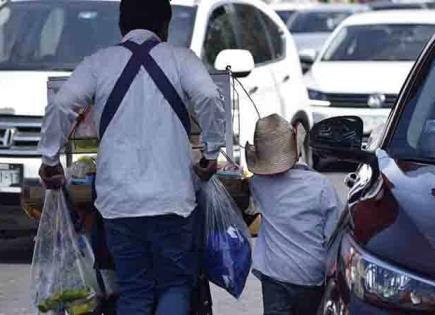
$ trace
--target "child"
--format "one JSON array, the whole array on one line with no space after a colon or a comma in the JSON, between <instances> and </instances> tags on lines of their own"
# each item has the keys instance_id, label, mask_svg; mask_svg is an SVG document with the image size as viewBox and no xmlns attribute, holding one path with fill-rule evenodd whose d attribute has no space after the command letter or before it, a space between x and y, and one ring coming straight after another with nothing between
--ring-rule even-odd
<instances>
[{"instance_id":1,"label":"child","mask_svg":"<svg viewBox=\"0 0 435 315\"><path fill-rule=\"evenodd\" d=\"M255 146L246 144L246 157L249 170L255 174L252 179L251 186L254 203L263 216L262 224L254 253L254 273L262 282L263 293L264 315L314 315L319 307L323 293L323 286L325 274L326 245L336 225L342 206L331 181L302 163L297 163L298 157L296 135L291 125L283 118L275 114L257 121L254 140Z\"/></svg>"}]
</instances>

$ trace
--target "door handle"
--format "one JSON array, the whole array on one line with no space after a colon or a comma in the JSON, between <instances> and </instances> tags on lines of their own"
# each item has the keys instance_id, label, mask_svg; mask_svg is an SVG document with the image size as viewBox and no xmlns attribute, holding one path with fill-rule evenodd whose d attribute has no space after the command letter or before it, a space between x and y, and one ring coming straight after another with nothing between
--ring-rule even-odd
<instances>
[{"instance_id":1,"label":"door handle","mask_svg":"<svg viewBox=\"0 0 435 315\"><path fill-rule=\"evenodd\" d=\"M256 85L255 87L251 88L248 93L249 93L249 95L255 94L258 90L258 88Z\"/></svg>"},{"instance_id":2,"label":"door handle","mask_svg":"<svg viewBox=\"0 0 435 315\"><path fill-rule=\"evenodd\" d=\"M284 83L290 80L290 75L286 75L283 79L283 83Z\"/></svg>"}]
</instances>

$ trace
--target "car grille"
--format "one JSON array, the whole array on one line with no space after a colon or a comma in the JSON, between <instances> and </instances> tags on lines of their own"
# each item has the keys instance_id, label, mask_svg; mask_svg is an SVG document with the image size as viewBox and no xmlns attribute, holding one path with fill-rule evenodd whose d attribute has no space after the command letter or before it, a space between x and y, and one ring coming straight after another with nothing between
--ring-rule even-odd
<instances>
[{"instance_id":1,"label":"car grille","mask_svg":"<svg viewBox=\"0 0 435 315\"><path fill-rule=\"evenodd\" d=\"M340 107L363 108L371 108L368 104L369 97L373 94L345 94L333 93L329 93L325 96L331 103L331 107ZM396 94L385 94L385 101L381 108L392 108L396 102L397 96Z\"/></svg>"},{"instance_id":2,"label":"car grille","mask_svg":"<svg viewBox=\"0 0 435 315\"><path fill-rule=\"evenodd\" d=\"M0 115L0 156L38 156L37 148L40 138L41 127L42 121L42 117L7 115Z\"/></svg>"}]
</instances>

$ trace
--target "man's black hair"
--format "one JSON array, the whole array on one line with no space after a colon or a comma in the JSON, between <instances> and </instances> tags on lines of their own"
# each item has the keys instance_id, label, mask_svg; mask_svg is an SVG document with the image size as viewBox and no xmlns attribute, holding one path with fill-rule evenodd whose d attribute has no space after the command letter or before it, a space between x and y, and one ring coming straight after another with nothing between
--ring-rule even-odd
<instances>
[{"instance_id":1,"label":"man's black hair","mask_svg":"<svg viewBox=\"0 0 435 315\"><path fill-rule=\"evenodd\" d=\"M122 35L125 35L129 32L136 29L145 29L153 32L160 36L164 35L164 34L172 16L172 12L170 4L170 0L122 0L120 4L120 17L119 24Z\"/></svg>"}]
</instances>

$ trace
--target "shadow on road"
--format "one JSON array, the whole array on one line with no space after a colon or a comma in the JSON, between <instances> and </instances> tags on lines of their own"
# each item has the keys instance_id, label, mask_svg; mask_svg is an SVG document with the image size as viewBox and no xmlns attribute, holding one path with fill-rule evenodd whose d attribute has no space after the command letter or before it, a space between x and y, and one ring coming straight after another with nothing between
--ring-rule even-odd
<instances>
[{"instance_id":1,"label":"shadow on road","mask_svg":"<svg viewBox=\"0 0 435 315\"><path fill-rule=\"evenodd\" d=\"M349 173L353 172L357 169L358 165L354 163L342 162L336 163L330 163L324 166L322 166L321 171L323 173L338 173L336 172L345 173Z\"/></svg>"},{"instance_id":2,"label":"shadow on road","mask_svg":"<svg viewBox=\"0 0 435 315\"><path fill-rule=\"evenodd\" d=\"M23 237L11 239L0 239L0 264L26 264L31 263L32 259L33 251L33 244L34 246L33 235L28 237Z\"/></svg>"}]
</instances>

